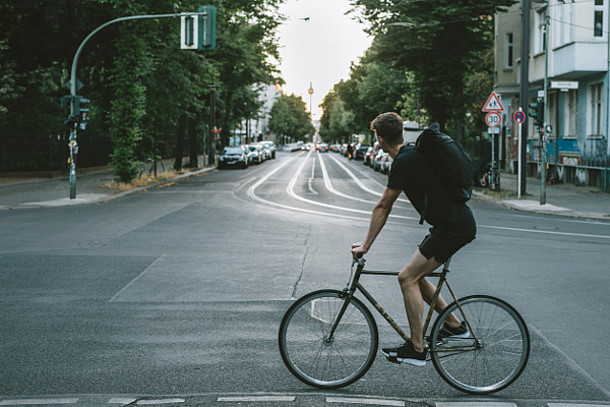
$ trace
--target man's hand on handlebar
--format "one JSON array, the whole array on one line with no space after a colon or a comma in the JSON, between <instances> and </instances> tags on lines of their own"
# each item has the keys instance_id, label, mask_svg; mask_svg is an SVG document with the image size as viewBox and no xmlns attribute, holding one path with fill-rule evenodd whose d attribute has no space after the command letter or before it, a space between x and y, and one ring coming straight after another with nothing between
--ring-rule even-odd
<instances>
[{"instance_id":1,"label":"man's hand on handlebar","mask_svg":"<svg viewBox=\"0 0 610 407\"><path fill-rule=\"evenodd\" d=\"M368 252L368 251L369 250L364 247L363 242L356 242L358 243L353 243L351 247L352 254L354 259L358 259L362 257L364 254Z\"/></svg>"}]
</instances>

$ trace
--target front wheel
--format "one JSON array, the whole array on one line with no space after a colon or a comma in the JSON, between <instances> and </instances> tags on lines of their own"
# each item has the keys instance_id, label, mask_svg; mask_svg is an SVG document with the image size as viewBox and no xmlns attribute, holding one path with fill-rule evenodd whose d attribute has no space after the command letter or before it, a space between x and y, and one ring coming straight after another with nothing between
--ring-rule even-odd
<instances>
[{"instance_id":1,"label":"front wheel","mask_svg":"<svg viewBox=\"0 0 610 407\"><path fill-rule=\"evenodd\" d=\"M299 299L288 309L281 323L279 333L279 346L281 355L286 366L297 378L305 383L318 388L331 389L342 387L353 383L366 373L375 359L378 343L378 333L376 324L370 312L361 301L353 297L347 302L348 296L345 292L334 290L320 290L308 294ZM336 329L330 337L330 330L336 322Z\"/></svg>"},{"instance_id":2,"label":"front wheel","mask_svg":"<svg viewBox=\"0 0 610 407\"><path fill-rule=\"evenodd\" d=\"M447 307L438 317L432 329L429 342L431 358L438 373L450 385L464 392L475 394L488 394L506 388L518 378L526 366L530 350L530 340L527 327L522 318L514 308L502 300L488 296L475 295L460 299ZM452 313L461 321L466 321L468 332L458 336L445 336L441 331L445 322Z\"/></svg>"}]
</instances>

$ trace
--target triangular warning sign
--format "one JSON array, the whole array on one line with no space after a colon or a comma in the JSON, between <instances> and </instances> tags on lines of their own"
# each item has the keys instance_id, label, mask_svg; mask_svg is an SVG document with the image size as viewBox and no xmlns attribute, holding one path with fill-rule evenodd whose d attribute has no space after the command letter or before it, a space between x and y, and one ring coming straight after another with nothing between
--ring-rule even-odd
<instances>
[{"instance_id":1,"label":"triangular warning sign","mask_svg":"<svg viewBox=\"0 0 610 407\"><path fill-rule=\"evenodd\" d=\"M482 110L484 112L505 111L496 93L492 92L483 107Z\"/></svg>"}]
</instances>

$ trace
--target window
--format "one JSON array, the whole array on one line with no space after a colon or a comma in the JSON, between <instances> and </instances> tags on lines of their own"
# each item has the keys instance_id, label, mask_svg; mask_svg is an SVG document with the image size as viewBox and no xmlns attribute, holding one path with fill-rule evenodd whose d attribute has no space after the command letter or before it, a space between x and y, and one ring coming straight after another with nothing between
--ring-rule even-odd
<instances>
[{"instance_id":1,"label":"window","mask_svg":"<svg viewBox=\"0 0 610 407\"><path fill-rule=\"evenodd\" d=\"M504 65L505 69L513 69L514 60L514 56L513 54L514 50L513 37L513 33L505 33L504 54Z\"/></svg>"},{"instance_id":2,"label":"window","mask_svg":"<svg viewBox=\"0 0 610 407\"><path fill-rule=\"evenodd\" d=\"M558 47L565 44L572 42L572 18L573 4L570 2L558 3L557 17L557 21L553 24L552 24L555 28L555 46Z\"/></svg>"},{"instance_id":3,"label":"window","mask_svg":"<svg viewBox=\"0 0 610 407\"><path fill-rule=\"evenodd\" d=\"M604 18L604 0L595 0L594 5L594 37L603 37L603 30L604 26L603 22Z\"/></svg>"},{"instance_id":4,"label":"window","mask_svg":"<svg viewBox=\"0 0 610 407\"><path fill-rule=\"evenodd\" d=\"M569 90L565 97L564 118L564 133L563 137L568 138L577 138L577 123L578 101L578 90Z\"/></svg>"},{"instance_id":5,"label":"window","mask_svg":"<svg viewBox=\"0 0 610 407\"><path fill-rule=\"evenodd\" d=\"M536 10L535 19L535 26L536 28L534 41L534 53L537 54L542 53L546 51L546 38L545 21L546 7L542 7Z\"/></svg>"},{"instance_id":6,"label":"window","mask_svg":"<svg viewBox=\"0 0 610 407\"><path fill-rule=\"evenodd\" d=\"M589 102L588 123L588 135L594 137L598 137L602 135L603 117L602 109L603 91L603 84L598 84L592 85L589 87L588 98Z\"/></svg>"}]
</instances>

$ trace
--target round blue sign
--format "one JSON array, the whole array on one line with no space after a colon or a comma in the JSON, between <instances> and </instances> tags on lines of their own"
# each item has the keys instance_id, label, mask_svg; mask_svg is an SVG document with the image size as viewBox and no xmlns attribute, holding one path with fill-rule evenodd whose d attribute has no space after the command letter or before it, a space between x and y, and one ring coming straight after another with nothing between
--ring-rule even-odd
<instances>
[{"instance_id":1,"label":"round blue sign","mask_svg":"<svg viewBox=\"0 0 610 407\"><path fill-rule=\"evenodd\" d=\"M525 115L523 111L516 111L514 115L514 119L518 124L523 123L525 119Z\"/></svg>"}]
</instances>

